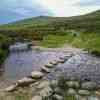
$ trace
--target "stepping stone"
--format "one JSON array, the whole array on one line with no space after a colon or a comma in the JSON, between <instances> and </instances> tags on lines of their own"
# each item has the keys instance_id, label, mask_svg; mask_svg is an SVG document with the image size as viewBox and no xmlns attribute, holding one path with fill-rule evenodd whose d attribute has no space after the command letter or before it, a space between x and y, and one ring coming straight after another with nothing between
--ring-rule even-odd
<instances>
[{"instance_id":1,"label":"stepping stone","mask_svg":"<svg viewBox=\"0 0 100 100\"><path fill-rule=\"evenodd\" d=\"M53 68L54 66L54 64L49 63L44 66L48 68Z\"/></svg>"},{"instance_id":2,"label":"stepping stone","mask_svg":"<svg viewBox=\"0 0 100 100\"><path fill-rule=\"evenodd\" d=\"M78 94L82 96L87 96L91 95L91 92L87 90L80 90L79 89Z\"/></svg>"},{"instance_id":3,"label":"stepping stone","mask_svg":"<svg viewBox=\"0 0 100 100\"><path fill-rule=\"evenodd\" d=\"M82 83L82 89L91 90L93 90L97 88L97 84L94 82L86 82Z\"/></svg>"},{"instance_id":4,"label":"stepping stone","mask_svg":"<svg viewBox=\"0 0 100 100\"><path fill-rule=\"evenodd\" d=\"M5 91L7 92L11 92L15 91L18 85L19 84L15 84L13 85L12 85L6 88Z\"/></svg>"},{"instance_id":5,"label":"stepping stone","mask_svg":"<svg viewBox=\"0 0 100 100\"><path fill-rule=\"evenodd\" d=\"M57 94L53 95L54 100L63 100L63 97Z\"/></svg>"},{"instance_id":6,"label":"stepping stone","mask_svg":"<svg viewBox=\"0 0 100 100\"><path fill-rule=\"evenodd\" d=\"M19 87L20 86L26 86L34 82L36 82L36 80L26 77L22 78L22 79L17 81Z\"/></svg>"},{"instance_id":7,"label":"stepping stone","mask_svg":"<svg viewBox=\"0 0 100 100\"><path fill-rule=\"evenodd\" d=\"M33 71L31 74L31 77L34 79L40 79L45 75L41 72L37 71Z\"/></svg>"},{"instance_id":8,"label":"stepping stone","mask_svg":"<svg viewBox=\"0 0 100 100\"><path fill-rule=\"evenodd\" d=\"M51 71L52 70L46 67L43 67L42 66L41 71L45 73L50 73Z\"/></svg>"},{"instance_id":9,"label":"stepping stone","mask_svg":"<svg viewBox=\"0 0 100 100\"><path fill-rule=\"evenodd\" d=\"M60 59L56 62L61 63L65 63L66 60L64 59Z\"/></svg>"},{"instance_id":10,"label":"stepping stone","mask_svg":"<svg viewBox=\"0 0 100 100\"><path fill-rule=\"evenodd\" d=\"M80 87L80 85L78 81L67 81L66 84L69 88L76 88L76 89Z\"/></svg>"},{"instance_id":11,"label":"stepping stone","mask_svg":"<svg viewBox=\"0 0 100 100\"><path fill-rule=\"evenodd\" d=\"M35 96L31 99L34 100L42 100L42 96L36 95L38 96Z\"/></svg>"},{"instance_id":12,"label":"stepping stone","mask_svg":"<svg viewBox=\"0 0 100 100\"><path fill-rule=\"evenodd\" d=\"M42 83L41 81L37 88L38 89L42 89L48 86L50 86L50 82L48 81L43 81Z\"/></svg>"},{"instance_id":13,"label":"stepping stone","mask_svg":"<svg viewBox=\"0 0 100 100\"><path fill-rule=\"evenodd\" d=\"M45 88L40 90L38 93L40 96L45 97L46 97L50 96L53 92L53 91L50 86L46 86Z\"/></svg>"},{"instance_id":14,"label":"stepping stone","mask_svg":"<svg viewBox=\"0 0 100 100\"><path fill-rule=\"evenodd\" d=\"M58 63L55 59L54 61L51 61L50 64L55 65L59 64Z\"/></svg>"}]
</instances>

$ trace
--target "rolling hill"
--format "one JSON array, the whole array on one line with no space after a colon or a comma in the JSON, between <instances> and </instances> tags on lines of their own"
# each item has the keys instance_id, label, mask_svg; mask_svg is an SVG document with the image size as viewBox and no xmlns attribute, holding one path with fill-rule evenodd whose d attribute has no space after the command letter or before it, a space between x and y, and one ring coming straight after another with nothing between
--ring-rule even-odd
<instances>
[{"instance_id":1,"label":"rolling hill","mask_svg":"<svg viewBox=\"0 0 100 100\"><path fill-rule=\"evenodd\" d=\"M12 36L13 36L17 37L15 36L27 37L32 35L34 38L35 39L40 39L41 37L42 36L48 34L54 34L63 32L69 30L75 30L85 32L96 32L96 33L100 32L100 10L93 12L85 15L69 17L57 17L43 16L35 17L28 19L26 19L19 21L0 26L0 33L1 33L5 34L4 33L8 35L8 34Z\"/></svg>"}]
</instances>

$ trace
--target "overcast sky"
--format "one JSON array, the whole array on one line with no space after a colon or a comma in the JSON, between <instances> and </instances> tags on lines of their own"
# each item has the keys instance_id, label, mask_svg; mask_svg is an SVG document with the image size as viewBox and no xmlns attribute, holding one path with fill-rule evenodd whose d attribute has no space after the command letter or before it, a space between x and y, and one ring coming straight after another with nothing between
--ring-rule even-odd
<instances>
[{"instance_id":1,"label":"overcast sky","mask_svg":"<svg viewBox=\"0 0 100 100\"><path fill-rule=\"evenodd\" d=\"M18 20L25 18L27 18L35 16L60 16L58 17L63 16L72 16L79 15L91 12L92 11L94 11L100 9L100 0L2 0L0 3L0 23L6 23Z\"/></svg>"}]
</instances>

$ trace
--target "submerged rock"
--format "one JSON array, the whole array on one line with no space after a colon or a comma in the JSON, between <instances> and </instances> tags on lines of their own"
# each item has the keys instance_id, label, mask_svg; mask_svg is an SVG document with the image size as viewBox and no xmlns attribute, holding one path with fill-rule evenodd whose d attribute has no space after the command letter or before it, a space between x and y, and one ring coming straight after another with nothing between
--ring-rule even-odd
<instances>
[{"instance_id":1,"label":"submerged rock","mask_svg":"<svg viewBox=\"0 0 100 100\"><path fill-rule=\"evenodd\" d=\"M34 79L39 79L43 77L45 75L41 72L37 71L34 71L31 73L31 77Z\"/></svg>"}]
</instances>

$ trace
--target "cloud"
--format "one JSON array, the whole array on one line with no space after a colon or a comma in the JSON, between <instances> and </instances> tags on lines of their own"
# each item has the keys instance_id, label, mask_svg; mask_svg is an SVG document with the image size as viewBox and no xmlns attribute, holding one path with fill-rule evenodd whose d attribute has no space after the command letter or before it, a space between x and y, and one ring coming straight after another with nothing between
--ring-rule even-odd
<instances>
[{"instance_id":1,"label":"cloud","mask_svg":"<svg viewBox=\"0 0 100 100\"><path fill-rule=\"evenodd\" d=\"M3 0L0 4L0 13L2 13L2 15L0 15L0 19L2 19L4 20L5 17L5 21L7 19L9 19L9 21L15 19L13 20L23 19L21 18L26 18L34 16L39 16L41 15L46 16L44 15L49 16L72 16L79 15L91 12L92 11L94 11L100 9L100 5L99 0ZM11 17L14 16L16 17Z\"/></svg>"},{"instance_id":2,"label":"cloud","mask_svg":"<svg viewBox=\"0 0 100 100\"><path fill-rule=\"evenodd\" d=\"M81 1L77 3L77 5L84 6L100 6L100 0L79 0Z\"/></svg>"},{"instance_id":3,"label":"cloud","mask_svg":"<svg viewBox=\"0 0 100 100\"><path fill-rule=\"evenodd\" d=\"M91 5L84 7L85 6L81 6L81 5L83 1L83 0L46 0L42 0L42 3L41 0L33 0L33 3L36 2L39 4L40 4L40 6L46 9L48 9L48 11L53 11L51 12L55 15L53 16L72 16L79 15L83 14L88 13L95 10L100 9L100 6L95 6L97 5L93 6L89 6ZM84 0L85 3L86 2L88 2L86 1L90 2L90 0ZM95 2L99 2L100 1L95 0L91 0Z\"/></svg>"}]
</instances>

